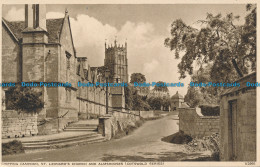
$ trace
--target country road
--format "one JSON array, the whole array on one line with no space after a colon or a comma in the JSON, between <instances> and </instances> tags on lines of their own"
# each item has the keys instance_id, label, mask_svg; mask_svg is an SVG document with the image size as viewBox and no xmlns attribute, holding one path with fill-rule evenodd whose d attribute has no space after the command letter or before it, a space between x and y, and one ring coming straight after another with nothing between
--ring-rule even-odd
<instances>
[{"instance_id":1,"label":"country road","mask_svg":"<svg viewBox=\"0 0 260 167\"><path fill-rule=\"evenodd\" d=\"M178 122L175 115L170 115L163 118L156 120L148 121L142 126L136 130L131 134L120 139L116 139L106 142L87 145L70 147L61 149L42 152L22 154L17 155L3 156L1 161L5 162L38 161L42 162L45 161L93 161L160 161L178 161L197 158L202 156L201 153L188 153L183 145L172 144L161 141L161 138L172 134L178 132Z\"/></svg>"}]
</instances>

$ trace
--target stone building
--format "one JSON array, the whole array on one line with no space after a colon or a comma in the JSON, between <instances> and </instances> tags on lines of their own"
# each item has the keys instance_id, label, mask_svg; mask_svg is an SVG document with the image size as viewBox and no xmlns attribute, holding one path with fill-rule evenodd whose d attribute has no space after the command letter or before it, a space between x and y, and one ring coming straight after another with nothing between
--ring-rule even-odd
<instances>
[{"instance_id":1,"label":"stone building","mask_svg":"<svg viewBox=\"0 0 260 167\"><path fill-rule=\"evenodd\" d=\"M154 90L150 90L147 96L150 97L158 97L165 98L169 98L170 96L169 92L161 91Z\"/></svg>"},{"instance_id":2,"label":"stone building","mask_svg":"<svg viewBox=\"0 0 260 167\"><path fill-rule=\"evenodd\" d=\"M181 107L181 106L184 102L184 97L178 93L178 92L177 90L176 94L171 97L171 107L174 111L175 110L180 107Z\"/></svg>"},{"instance_id":3,"label":"stone building","mask_svg":"<svg viewBox=\"0 0 260 167\"><path fill-rule=\"evenodd\" d=\"M252 73L236 81L236 82L240 83L240 87L232 87L227 89L223 92L221 96L220 107L220 141L221 145L220 150L220 156L221 160L228 161L232 160L237 161L256 161L256 87L246 86L247 82L256 83L256 73Z\"/></svg>"},{"instance_id":4,"label":"stone building","mask_svg":"<svg viewBox=\"0 0 260 167\"><path fill-rule=\"evenodd\" d=\"M111 77L110 82L117 83L123 82L128 83L128 68L127 49L127 43L125 43L125 46L121 45L123 46L118 45L116 39L114 42L114 46L110 45L110 46L105 43L105 56L104 65L109 69L111 73Z\"/></svg>"},{"instance_id":5,"label":"stone building","mask_svg":"<svg viewBox=\"0 0 260 167\"><path fill-rule=\"evenodd\" d=\"M35 82L71 83L72 87L40 87L34 88L43 93L41 97L44 103L44 107L39 113L37 117L37 127L38 134L47 134L56 133L63 130L70 122L78 121L78 119L86 119L92 117L97 117L105 114L105 110L106 100L104 87L78 87L78 81L85 83L105 82L103 70L107 67L92 68L88 63L87 57L79 57L74 46L69 15L66 10L64 18L54 19L46 19L46 5L34 5L30 4L25 6L25 21L9 21L2 18L2 37L3 41L2 50L2 83L7 83L12 82L18 84L22 82ZM106 60L109 55L116 59L112 65L105 64L105 66L113 68L112 72L113 80L122 77L124 82L128 82L127 66L126 47L118 47L115 42L115 48L106 48ZM116 107L124 108L124 89L120 89L121 92L115 91L114 98L109 88L109 106L112 111L113 105L112 99L117 99L121 96L121 103L116 105ZM2 91L4 102L4 110L8 110L8 87L4 87Z\"/></svg>"}]
</instances>

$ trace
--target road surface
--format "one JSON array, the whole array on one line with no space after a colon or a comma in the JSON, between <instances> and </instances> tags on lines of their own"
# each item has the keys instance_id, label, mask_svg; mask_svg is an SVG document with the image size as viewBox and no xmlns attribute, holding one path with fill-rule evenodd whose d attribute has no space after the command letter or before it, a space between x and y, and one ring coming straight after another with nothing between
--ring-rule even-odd
<instances>
[{"instance_id":1,"label":"road surface","mask_svg":"<svg viewBox=\"0 0 260 167\"><path fill-rule=\"evenodd\" d=\"M203 155L200 153L188 153L183 145L174 144L168 143L161 141L161 138L172 134L178 132L178 121L174 115L170 115L163 118L155 120L145 122L141 127L137 129L131 134L120 139L115 139L107 142L85 145L71 147L55 150L41 152L22 154L3 156L2 159L3 162L11 162L18 161L16 162L29 161L31 162L36 161L44 162L43 161L87 161L156 161L178 161L188 159L192 159L197 158Z\"/></svg>"}]
</instances>

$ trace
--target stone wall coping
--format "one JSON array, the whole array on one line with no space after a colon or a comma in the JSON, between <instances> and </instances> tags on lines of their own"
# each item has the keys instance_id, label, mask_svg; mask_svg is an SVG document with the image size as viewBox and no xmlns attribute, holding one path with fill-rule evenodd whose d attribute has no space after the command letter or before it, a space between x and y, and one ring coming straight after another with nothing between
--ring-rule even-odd
<instances>
[{"instance_id":1,"label":"stone wall coping","mask_svg":"<svg viewBox=\"0 0 260 167\"><path fill-rule=\"evenodd\" d=\"M201 113L201 109L199 108L178 108L181 109L188 110L186 109L190 110L194 110L196 116L197 116L202 119L218 119L221 117L219 116L205 116Z\"/></svg>"},{"instance_id":2,"label":"stone wall coping","mask_svg":"<svg viewBox=\"0 0 260 167\"><path fill-rule=\"evenodd\" d=\"M219 116L200 116L201 119L219 119L221 117Z\"/></svg>"},{"instance_id":3,"label":"stone wall coping","mask_svg":"<svg viewBox=\"0 0 260 167\"><path fill-rule=\"evenodd\" d=\"M111 113L116 112L117 112L130 115L141 116L136 114L120 111L118 110L113 110L108 112L113 112Z\"/></svg>"}]
</instances>

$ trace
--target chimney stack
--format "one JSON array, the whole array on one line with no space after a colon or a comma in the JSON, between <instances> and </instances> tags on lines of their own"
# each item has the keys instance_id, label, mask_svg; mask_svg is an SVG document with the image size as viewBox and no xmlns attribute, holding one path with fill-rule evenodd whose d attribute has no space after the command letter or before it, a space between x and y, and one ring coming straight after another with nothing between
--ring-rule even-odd
<instances>
[{"instance_id":1,"label":"chimney stack","mask_svg":"<svg viewBox=\"0 0 260 167\"><path fill-rule=\"evenodd\" d=\"M46 24L46 5L42 4L28 4L26 5L25 6L25 23L26 27L25 28L35 29L39 27L40 28L46 31L47 31Z\"/></svg>"}]
</instances>

